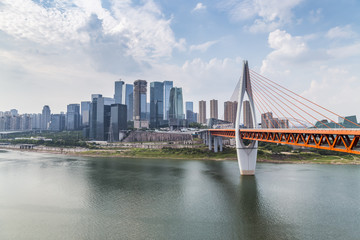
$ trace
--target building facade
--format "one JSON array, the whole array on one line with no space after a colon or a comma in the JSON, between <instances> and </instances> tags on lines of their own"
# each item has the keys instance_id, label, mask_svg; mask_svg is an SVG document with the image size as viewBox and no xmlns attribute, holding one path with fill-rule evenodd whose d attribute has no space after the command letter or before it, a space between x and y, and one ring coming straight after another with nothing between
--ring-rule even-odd
<instances>
[{"instance_id":1,"label":"building facade","mask_svg":"<svg viewBox=\"0 0 360 240\"><path fill-rule=\"evenodd\" d=\"M66 122L66 129L71 131L72 130L78 130L80 127L80 104L69 104L68 106L67 104Z\"/></svg>"},{"instance_id":2,"label":"building facade","mask_svg":"<svg viewBox=\"0 0 360 240\"><path fill-rule=\"evenodd\" d=\"M131 84L125 84L125 93L124 91L125 99L125 104L127 108L127 121L132 121L133 119L133 85Z\"/></svg>"},{"instance_id":3,"label":"building facade","mask_svg":"<svg viewBox=\"0 0 360 240\"><path fill-rule=\"evenodd\" d=\"M183 109L183 101L182 88L173 87L170 91L169 113L169 126L171 127L175 127L184 126L185 124L185 117Z\"/></svg>"},{"instance_id":4,"label":"building facade","mask_svg":"<svg viewBox=\"0 0 360 240\"><path fill-rule=\"evenodd\" d=\"M115 103L120 104L124 104L123 97L124 99L123 92L124 86L124 82L120 80L121 81L115 81L115 93L114 95Z\"/></svg>"},{"instance_id":5,"label":"building facade","mask_svg":"<svg viewBox=\"0 0 360 240\"><path fill-rule=\"evenodd\" d=\"M47 130L49 128L49 124L51 119L51 111L49 106L47 105L46 104L43 108L41 118L41 130Z\"/></svg>"},{"instance_id":6,"label":"building facade","mask_svg":"<svg viewBox=\"0 0 360 240\"><path fill-rule=\"evenodd\" d=\"M199 108L198 119L198 123L205 124L206 124L206 101L201 100L200 102L199 100Z\"/></svg>"},{"instance_id":7,"label":"building facade","mask_svg":"<svg viewBox=\"0 0 360 240\"><path fill-rule=\"evenodd\" d=\"M163 102L164 96L164 84L161 82L151 82L150 85L150 126L156 128L162 125L163 120L164 116L164 106Z\"/></svg>"},{"instance_id":8,"label":"building facade","mask_svg":"<svg viewBox=\"0 0 360 240\"><path fill-rule=\"evenodd\" d=\"M247 128L253 128L253 120L251 111L250 102L248 101L243 101L243 119L244 127Z\"/></svg>"},{"instance_id":9,"label":"building facade","mask_svg":"<svg viewBox=\"0 0 360 240\"><path fill-rule=\"evenodd\" d=\"M82 101L81 104L81 125L84 127L89 126L90 118L90 110L91 102L89 101Z\"/></svg>"},{"instance_id":10,"label":"building facade","mask_svg":"<svg viewBox=\"0 0 360 240\"><path fill-rule=\"evenodd\" d=\"M210 118L213 118L218 119L218 101L214 99L212 100L210 100Z\"/></svg>"},{"instance_id":11,"label":"building facade","mask_svg":"<svg viewBox=\"0 0 360 240\"><path fill-rule=\"evenodd\" d=\"M51 120L49 130L54 131L63 131L65 128L65 114L51 114Z\"/></svg>"},{"instance_id":12,"label":"building facade","mask_svg":"<svg viewBox=\"0 0 360 240\"><path fill-rule=\"evenodd\" d=\"M111 107L111 125L110 125L108 141L112 142L115 141L115 142L119 141L120 131L122 130L126 130L127 128L127 109L126 105L122 104L112 104Z\"/></svg>"},{"instance_id":13,"label":"building facade","mask_svg":"<svg viewBox=\"0 0 360 240\"><path fill-rule=\"evenodd\" d=\"M196 114L194 113L193 108L193 102L187 102L185 103L186 115L186 119L188 123L198 122L197 121Z\"/></svg>"},{"instance_id":14,"label":"building facade","mask_svg":"<svg viewBox=\"0 0 360 240\"><path fill-rule=\"evenodd\" d=\"M173 89L173 81L163 81L163 88L164 86L163 95L164 93L163 106L164 120L168 120L169 118L169 110L170 104L169 106L170 100L170 92L172 87Z\"/></svg>"},{"instance_id":15,"label":"building facade","mask_svg":"<svg viewBox=\"0 0 360 240\"><path fill-rule=\"evenodd\" d=\"M224 120L228 122L234 123L235 125L237 109L237 105L238 103L236 101L232 102L233 101L228 101L224 103Z\"/></svg>"}]
</instances>

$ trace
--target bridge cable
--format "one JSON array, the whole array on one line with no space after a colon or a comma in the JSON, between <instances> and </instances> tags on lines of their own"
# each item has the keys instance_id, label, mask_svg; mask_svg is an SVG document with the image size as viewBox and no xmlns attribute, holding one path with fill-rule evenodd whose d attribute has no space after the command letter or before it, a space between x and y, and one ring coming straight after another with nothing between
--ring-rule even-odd
<instances>
[{"instance_id":1,"label":"bridge cable","mask_svg":"<svg viewBox=\"0 0 360 240\"><path fill-rule=\"evenodd\" d=\"M280 104L277 105L288 114L301 125L305 128L307 128L307 126L302 123L297 119L290 113ZM253 86L261 89L272 101L276 103L276 101L274 101L274 99L265 92L264 88L263 88L255 82L252 83L254 83ZM295 124L289 119L279 110L276 108L285 118L286 119L296 128L297 128ZM288 107L290 107L285 103L283 103L281 99L277 98L276 95L273 95L277 100L281 102ZM273 103L270 101L265 97L271 104ZM298 116L302 117L301 115ZM311 122L308 123L312 124ZM260 90L259 92L261 92Z\"/></svg>"},{"instance_id":2,"label":"bridge cable","mask_svg":"<svg viewBox=\"0 0 360 240\"><path fill-rule=\"evenodd\" d=\"M279 89L275 87L270 84L270 86L276 89L284 94L289 97L301 104L315 112L336 124L344 128L343 126L335 122L328 117L325 116L319 112L314 109L303 103L286 93ZM321 121L315 117L311 114L305 111L290 101L288 100L286 100L302 111L319 122L320 123L329 128L330 128L329 126L325 124ZM281 94L280 94L269 87L266 88L268 88L272 91L281 96ZM257 79L261 81L264 81L258 78L258 77L254 76ZM283 96L281 97L285 99Z\"/></svg>"},{"instance_id":3,"label":"bridge cable","mask_svg":"<svg viewBox=\"0 0 360 240\"><path fill-rule=\"evenodd\" d=\"M277 95L281 97L288 102L293 105L300 110L308 115L315 120L320 122L319 119L318 119L312 115L308 112L298 106L292 102L291 101L280 94L272 89L268 87L262 83L255 80L254 82L256 82L267 88L273 92L276 94L274 94L269 92L271 95L278 99L276 96ZM315 125L305 118L304 117L303 115L296 111L291 107L279 99L279 101L280 101L287 106L287 107L298 115L306 121L311 125L317 128ZM321 123L325 126L329 128L331 128L323 123ZM256 80L256 76L254 76L254 77Z\"/></svg>"},{"instance_id":4,"label":"bridge cable","mask_svg":"<svg viewBox=\"0 0 360 240\"><path fill-rule=\"evenodd\" d=\"M272 102L274 101L269 101L269 100L265 95L261 94L261 92L256 84L253 84L254 89L259 92L257 93L260 94L268 101L266 102L269 102L283 117L284 118L289 122L296 128L295 124L286 117ZM274 112L280 121L282 121L275 111ZM262 100L264 100L263 97ZM280 127L280 122L279 125ZM281 106L280 104L279 106Z\"/></svg>"},{"instance_id":5,"label":"bridge cable","mask_svg":"<svg viewBox=\"0 0 360 240\"><path fill-rule=\"evenodd\" d=\"M300 98L311 103L320 108L332 114L337 116L338 117L355 125L360 127L360 125L351 121L321 106L303 97L288 89L278 84L263 76L259 74L252 70L249 70L252 72L257 75L261 76L264 80L262 81L267 81L272 83L286 90ZM346 128L345 127L337 123L330 118L323 115L319 113L319 114L323 116L327 119L328 119L332 122L342 127L342 128ZM310 107L307 108L309 108L315 111L315 110ZM271 86L275 88L277 87ZM280 91L282 90L277 89ZM307 106L306 104L305 106Z\"/></svg>"}]
</instances>

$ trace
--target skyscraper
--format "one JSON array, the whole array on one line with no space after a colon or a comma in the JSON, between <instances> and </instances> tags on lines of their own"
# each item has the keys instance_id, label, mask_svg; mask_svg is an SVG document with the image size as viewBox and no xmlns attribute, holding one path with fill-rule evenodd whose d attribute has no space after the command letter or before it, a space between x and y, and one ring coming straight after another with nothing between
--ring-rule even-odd
<instances>
[{"instance_id":1,"label":"skyscraper","mask_svg":"<svg viewBox=\"0 0 360 240\"><path fill-rule=\"evenodd\" d=\"M134 127L137 128L143 128L143 127L147 128L149 124L147 120L146 121L147 109L147 101L146 103L147 96L146 98L147 90L147 81L145 80L137 80L134 82L133 103L133 113Z\"/></svg>"},{"instance_id":2,"label":"skyscraper","mask_svg":"<svg viewBox=\"0 0 360 240\"><path fill-rule=\"evenodd\" d=\"M199 123L206 124L206 101L201 100L200 102L199 100L199 112L198 119L199 117L198 121Z\"/></svg>"},{"instance_id":3,"label":"skyscraper","mask_svg":"<svg viewBox=\"0 0 360 240\"><path fill-rule=\"evenodd\" d=\"M163 84L164 89L163 92L164 97L163 102L163 106L164 120L168 120L169 118L169 110L170 104L169 106L170 98L170 91L173 86L173 81L164 81Z\"/></svg>"},{"instance_id":4,"label":"skyscraper","mask_svg":"<svg viewBox=\"0 0 360 240\"><path fill-rule=\"evenodd\" d=\"M147 82L146 80L137 80L134 82L133 105L134 105L133 116L134 120L145 120L146 118L146 106Z\"/></svg>"},{"instance_id":5,"label":"skyscraper","mask_svg":"<svg viewBox=\"0 0 360 240\"><path fill-rule=\"evenodd\" d=\"M213 118L218 119L218 101L214 99L212 100L210 100L210 118Z\"/></svg>"},{"instance_id":6,"label":"skyscraper","mask_svg":"<svg viewBox=\"0 0 360 240\"><path fill-rule=\"evenodd\" d=\"M51 118L51 111L48 105L45 105L43 108L42 112L41 123L41 128L42 130L46 130L48 129Z\"/></svg>"},{"instance_id":7,"label":"skyscraper","mask_svg":"<svg viewBox=\"0 0 360 240\"><path fill-rule=\"evenodd\" d=\"M164 116L164 111L163 113L164 107L163 103L164 95L164 86L162 82L151 82L150 85L150 123L151 127L155 127L156 128L160 126L163 120Z\"/></svg>"},{"instance_id":8,"label":"skyscraper","mask_svg":"<svg viewBox=\"0 0 360 240\"><path fill-rule=\"evenodd\" d=\"M127 121L132 121L133 119L133 85L131 84L126 84L125 87L125 104L127 108Z\"/></svg>"},{"instance_id":9,"label":"skyscraper","mask_svg":"<svg viewBox=\"0 0 360 240\"><path fill-rule=\"evenodd\" d=\"M224 103L224 120L230 122L231 122L235 124L236 119L237 107L237 103L236 101L232 102L233 101L228 101Z\"/></svg>"},{"instance_id":10,"label":"skyscraper","mask_svg":"<svg viewBox=\"0 0 360 240\"><path fill-rule=\"evenodd\" d=\"M243 119L244 127L247 128L253 128L253 120L251 111L250 102L246 100L247 101L243 101Z\"/></svg>"},{"instance_id":11,"label":"skyscraper","mask_svg":"<svg viewBox=\"0 0 360 240\"><path fill-rule=\"evenodd\" d=\"M65 114L51 114L51 120L49 128L52 131L63 131L65 127Z\"/></svg>"},{"instance_id":12,"label":"skyscraper","mask_svg":"<svg viewBox=\"0 0 360 240\"><path fill-rule=\"evenodd\" d=\"M90 117L89 126L90 124L89 135L90 139L96 139L96 133L97 115L97 107L98 99L102 97L102 95L100 94L92 94L92 100L90 108Z\"/></svg>"},{"instance_id":13,"label":"skyscraper","mask_svg":"<svg viewBox=\"0 0 360 240\"><path fill-rule=\"evenodd\" d=\"M187 119L188 123L197 122L196 118L195 117L195 113L193 111L193 102L187 102L185 103L186 109L186 121Z\"/></svg>"},{"instance_id":14,"label":"skyscraper","mask_svg":"<svg viewBox=\"0 0 360 240\"><path fill-rule=\"evenodd\" d=\"M170 91L169 113L169 125L172 126L179 126L184 125L183 123L184 117L185 119L183 108L183 101L182 88L173 87Z\"/></svg>"},{"instance_id":15,"label":"skyscraper","mask_svg":"<svg viewBox=\"0 0 360 240\"><path fill-rule=\"evenodd\" d=\"M90 116L90 108L91 102L89 101L82 101L81 104L81 125L84 126L89 126Z\"/></svg>"},{"instance_id":16,"label":"skyscraper","mask_svg":"<svg viewBox=\"0 0 360 240\"><path fill-rule=\"evenodd\" d=\"M119 136L120 130L126 130L127 128L127 109L126 105L122 104L112 104L111 107L111 125L109 131L110 136L109 134L108 140L113 141L119 141Z\"/></svg>"},{"instance_id":17,"label":"skyscraper","mask_svg":"<svg viewBox=\"0 0 360 240\"><path fill-rule=\"evenodd\" d=\"M101 97L97 99L96 122L96 135L95 139L97 140L104 141L108 140L108 136L110 128L111 106L111 105L115 103L115 100L112 98Z\"/></svg>"},{"instance_id":18,"label":"skyscraper","mask_svg":"<svg viewBox=\"0 0 360 240\"><path fill-rule=\"evenodd\" d=\"M67 104L66 122L66 129L69 130L75 130L79 129L80 125L80 105L78 104L69 104L68 106Z\"/></svg>"},{"instance_id":19,"label":"skyscraper","mask_svg":"<svg viewBox=\"0 0 360 240\"><path fill-rule=\"evenodd\" d=\"M123 101L123 88L124 82L120 80L121 81L115 81L115 93L114 95L115 103L120 104L124 104Z\"/></svg>"}]
</instances>

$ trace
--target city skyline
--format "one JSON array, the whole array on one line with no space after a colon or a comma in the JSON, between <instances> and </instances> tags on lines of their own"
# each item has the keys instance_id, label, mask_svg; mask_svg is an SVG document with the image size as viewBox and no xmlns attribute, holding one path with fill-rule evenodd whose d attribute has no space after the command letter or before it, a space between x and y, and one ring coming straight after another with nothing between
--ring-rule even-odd
<instances>
[{"instance_id":1,"label":"city skyline","mask_svg":"<svg viewBox=\"0 0 360 240\"><path fill-rule=\"evenodd\" d=\"M278 0L243 1L237 0L186 2L180 4L161 0L137 2L128 1L121 4L104 1L70 1L54 2L25 0L13 1L4 0L0 7L0 53L1 69L0 107L3 111L16 108L22 113L40 112L43 105L50 105L53 112L65 111L67 104L88 101L91 94L97 91L108 97L113 96L113 82L118 79L131 83L136 79L145 79L149 82L170 80L184 89L184 100L196 102L215 98L220 102L228 101L241 74L242 60L247 59L251 68L313 100L323 106L330 108L341 115L351 115L360 103L360 99L355 97L360 90L360 71L357 66L360 56L360 36L359 15L360 3L356 1L328 1L292 0L285 4ZM223 112L223 105L219 103L219 113ZM193 111L198 112L196 103Z\"/></svg>"}]
</instances>

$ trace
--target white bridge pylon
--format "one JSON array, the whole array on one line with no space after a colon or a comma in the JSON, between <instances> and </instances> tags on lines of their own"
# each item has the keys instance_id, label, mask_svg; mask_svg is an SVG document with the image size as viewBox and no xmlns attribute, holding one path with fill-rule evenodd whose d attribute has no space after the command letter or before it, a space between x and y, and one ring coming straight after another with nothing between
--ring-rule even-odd
<instances>
[{"instance_id":1,"label":"white bridge pylon","mask_svg":"<svg viewBox=\"0 0 360 240\"><path fill-rule=\"evenodd\" d=\"M240 83L239 90L237 111L235 127L235 137L237 153L237 157L241 176L242 175L254 175L255 173L256 163L257 157L258 141L253 141L248 145L246 146L240 136L239 129L240 131L240 119L244 98L246 93L249 100L252 117L252 122L254 127L258 126L257 125L255 110L252 92L250 77L248 66L248 62L244 60L243 69L243 73L240 79Z\"/></svg>"}]
</instances>

